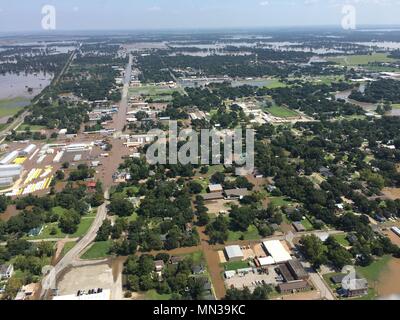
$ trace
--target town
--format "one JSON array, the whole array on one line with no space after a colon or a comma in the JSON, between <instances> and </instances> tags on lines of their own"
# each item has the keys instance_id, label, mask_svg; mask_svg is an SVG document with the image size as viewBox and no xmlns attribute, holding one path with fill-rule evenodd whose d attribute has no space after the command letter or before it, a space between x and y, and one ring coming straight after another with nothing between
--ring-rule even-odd
<instances>
[{"instance_id":1,"label":"town","mask_svg":"<svg viewBox=\"0 0 400 320\"><path fill-rule=\"evenodd\" d=\"M283 33L272 31L159 34L64 35L46 40L39 35L32 38L0 38L0 83L16 83L13 87L2 86L0 90L0 298L6 300L371 300L398 297L400 290L400 32L375 32L366 30L363 35L331 30L328 36L316 29L302 32ZM185 129L196 133L195 163L174 162L169 151L185 145L190 139L178 136ZM243 148L240 152L221 152L240 129ZM164 151L165 163L154 163L146 155L158 143ZM204 129L216 134L206 142L199 139ZM252 156L255 164L250 171L244 160ZM175 142L170 129L173 122L178 128ZM246 130L254 133L254 141L246 140ZM162 139L154 131L166 133Z\"/></svg>"}]
</instances>

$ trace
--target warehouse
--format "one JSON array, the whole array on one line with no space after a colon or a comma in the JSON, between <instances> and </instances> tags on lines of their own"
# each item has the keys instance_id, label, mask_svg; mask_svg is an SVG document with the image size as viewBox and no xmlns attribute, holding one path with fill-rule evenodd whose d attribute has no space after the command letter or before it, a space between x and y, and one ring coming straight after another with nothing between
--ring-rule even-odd
<instances>
[{"instance_id":1,"label":"warehouse","mask_svg":"<svg viewBox=\"0 0 400 320\"><path fill-rule=\"evenodd\" d=\"M235 245L231 245L233 246L229 246L225 247L225 254L228 261L241 261L244 259L244 255L240 247L241 246Z\"/></svg>"},{"instance_id":2,"label":"warehouse","mask_svg":"<svg viewBox=\"0 0 400 320\"><path fill-rule=\"evenodd\" d=\"M279 240L273 240L271 241L267 241L263 242L264 249L265 249L267 253L271 256L276 264L286 262L290 260L292 260L292 258L289 253L282 244Z\"/></svg>"},{"instance_id":3,"label":"warehouse","mask_svg":"<svg viewBox=\"0 0 400 320\"><path fill-rule=\"evenodd\" d=\"M28 146L19 153L20 156L27 156L34 152L36 148L36 145L32 144L31 144Z\"/></svg>"},{"instance_id":4,"label":"warehouse","mask_svg":"<svg viewBox=\"0 0 400 320\"><path fill-rule=\"evenodd\" d=\"M5 165L9 164L13 161L19 156L19 152L17 151L18 150L14 151L5 156L0 162L0 165Z\"/></svg>"}]
</instances>

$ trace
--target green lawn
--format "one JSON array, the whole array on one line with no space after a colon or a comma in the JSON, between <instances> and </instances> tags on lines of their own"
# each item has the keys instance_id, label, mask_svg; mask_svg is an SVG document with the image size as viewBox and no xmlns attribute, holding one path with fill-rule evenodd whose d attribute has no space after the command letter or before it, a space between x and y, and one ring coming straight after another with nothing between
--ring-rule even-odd
<instances>
[{"instance_id":1,"label":"green lawn","mask_svg":"<svg viewBox=\"0 0 400 320\"><path fill-rule=\"evenodd\" d=\"M247 261L236 261L234 262L229 262L224 264L224 269L227 271L242 269L250 267Z\"/></svg>"},{"instance_id":2,"label":"green lawn","mask_svg":"<svg viewBox=\"0 0 400 320\"><path fill-rule=\"evenodd\" d=\"M342 65L348 66L363 65L367 65L372 62L392 62L396 60L389 58L387 54L381 53L374 53L376 54L368 55L354 55L335 57L330 58L327 60L338 63Z\"/></svg>"},{"instance_id":3,"label":"green lawn","mask_svg":"<svg viewBox=\"0 0 400 320\"><path fill-rule=\"evenodd\" d=\"M102 241L100 242L95 242L81 257L81 259L88 260L92 260L106 258L109 254L110 249L112 242L110 241Z\"/></svg>"},{"instance_id":4,"label":"green lawn","mask_svg":"<svg viewBox=\"0 0 400 320\"><path fill-rule=\"evenodd\" d=\"M87 216L81 218L81 221L76 232L73 234L68 235L62 232L58 226L58 223L50 223L45 225L43 230L41 234L39 236L33 237L27 237L27 239L32 240L50 239L55 238L66 238L64 237L73 238L78 238L84 236L87 232L95 219L94 216ZM53 228L56 230L55 234L50 234Z\"/></svg>"},{"instance_id":5,"label":"green lawn","mask_svg":"<svg viewBox=\"0 0 400 320\"><path fill-rule=\"evenodd\" d=\"M161 300L163 301L170 300L172 296L171 294L158 294L156 290L150 290L145 293L145 299L148 300Z\"/></svg>"},{"instance_id":6,"label":"green lawn","mask_svg":"<svg viewBox=\"0 0 400 320\"><path fill-rule=\"evenodd\" d=\"M270 203L275 206L278 207L286 206L290 206L294 203L291 200L286 197L269 197Z\"/></svg>"},{"instance_id":7,"label":"green lawn","mask_svg":"<svg viewBox=\"0 0 400 320\"><path fill-rule=\"evenodd\" d=\"M17 131L26 131L29 127L30 131L40 131L46 129L46 127L45 126L37 125L24 124L26 123L22 124L19 128L18 126Z\"/></svg>"},{"instance_id":8,"label":"green lawn","mask_svg":"<svg viewBox=\"0 0 400 320\"><path fill-rule=\"evenodd\" d=\"M392 104L392 108L395 109L400 109L400 104Z\"/></svg>"},{"instance_id":9,"label":"green lawn","mask_svg":"<svg viewBox=\"0 0 400 320\"><path fill-rule=\"evenodd\" d=\"M296 111L292 110L282 106L273 106L269 108L266 108L266 111L270 113L273 116L283 118L295 117L299 115Z\"/></svg>"},{"instance_id":10,"label":"green lawn","mask_svg":"<svg viewBox=\"0 0 400 320\"><path fill-rule=\"evenodd\" d=\"M305 227L306 231L310 231L314 229L314 228L309 219L307 217L305 220L304 218L301 222L304 227Z\"/></svg>"},{"instance_id":11,"label":"green lawn","mask_svg":"<svg viewBox=\"0 0 400 320\"><path fill-rule=\"evenodd\" d=\"M336 241L340 244L345 247L349 247L350 245L350 244L346 238L346 235L344 234L338 234L333 236Z\"/></svg>"},{"instance_id":12,"label":"green lawn","mask_svg":"<svg viewBox=\"0 0 400 320\"><path fill-rule=\"evenodd\" d=\"M230 230L229 232L228 241L237 241L241 239L243 237L244 240L254 240L261 239L261 237L258 232L258 230L254 225L250 225L247 231L245 232L238 231L236 232Z\"/></svg>"},{"instance_id":13,"label":"green lawn","mask_svg":"<svg viewBox=\"0 0 400 320\"><path fill-rule=\"evenodd\" d=\"M374 281L378 281L380 276L382 272L386 269L389 262L392 258L390 255L386 255L374 261L371 265L370 265L366 267L356 267L357 273L364 277L368 280L369 284L372 285Z\"/></svg>"},{"instance_id":14,"label":"green lawn","mask_svg":"<svg viewBox=\"0 0 400 320\"><path fill-rule=\"evenodd\" d=\"M0 100L0 117L12 116L16 114L18 112L26 107L30 102L30 100L25 98L14 98L12 99L6 99Z\"/></svg>"},{"instance_id":15,"label":"green lawn","mask_svg":"<svg viewBox=\"0 0 400 320\"><path fill-rule=\"evenodd\" d=\"M61 253L61 257L64 257L76 244L76 242L66 242L64 246Z\"/></svg>"}]
</instances>

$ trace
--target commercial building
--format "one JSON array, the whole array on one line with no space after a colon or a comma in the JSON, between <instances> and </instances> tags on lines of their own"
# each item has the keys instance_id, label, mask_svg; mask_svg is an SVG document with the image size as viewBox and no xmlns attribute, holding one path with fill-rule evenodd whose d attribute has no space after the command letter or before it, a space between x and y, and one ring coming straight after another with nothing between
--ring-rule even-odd
<instances>
[{"instance_id":1,"label":"commercial building","mask_svg":"<svg viewBox=\"0 0 400 320\"><path fill-rule=\"evenodd\" d=\"M279 240L270 240L272 241L267 241L263 242L263 246L267 254L272 257L272 258L276 264L287 262L287 261L292 260L292 258L289 253Z\"/></svg>"},{"instance_id":2,"label":"commercial building","mask_svg":"<svg viewBox=\"0 0 400 320\"><path fill-rule=\"evenodd\" d=\"M229 261L241 261L244 259L244 255L242 250L241 250L240 246L236 245L231 245L233 246L229 246L225 247L224 251L227 259Z\"/></svg>"},{"instance_id":3,"label":"commercial building","mask_svg":"<svg viewBox=\"0 0 400 320\"><path fill-rule=\"evenodd\" d=\"M307 272L304 268L300 261L296 259L292 259L287 262L286 265L289 270L294 278L294 279L299 280L306 280L309 278L309 274Z\"/></svg>"},{"instance_id":4,"label":"commercial building","mask_svg":"<svg viewBox=\"0 0 400 320\"><path fill-rule=\"evenodd\" d=\"M37 148L35 144L30 144L30 145L26 147L26 148L19 152L19 155L22 156L27 156L34 152L36 148Z\"/></svg>"},{"instance_id":5,"label":"commercial building","mask_svg":"<svg viewBox=\"0 0 400 320\"><path fill-rule=\"evenodd\" d=\"M9 164L15 160L19 155L19 151L16 150L9 153L3 158L0 161L0 165L5 165Z\"/></svg>"},{"instance_id":6,"label":"commercial building","mask_svg":"<svg viewBox=\"0 0 400 320\"><path fill-rule=\"evenodd\" d=\"M0 165L0 186L2 187L6 187L10 186L21 177L22 171L22 166L20 165Z\"/></svg>"},{"instance_id":7,"label":"commercial building","mask_svg":"<svg viewBox=\"0 0 400 320\"><path fill-rule=\"evenodd\" d=\"M304 291L308 290L310 287L307 281L303 280L299 280L299 281L288 282L279 284L278 286L279 292L283 293L281 294L286 294Z\"/></svg>"}]
</instances>

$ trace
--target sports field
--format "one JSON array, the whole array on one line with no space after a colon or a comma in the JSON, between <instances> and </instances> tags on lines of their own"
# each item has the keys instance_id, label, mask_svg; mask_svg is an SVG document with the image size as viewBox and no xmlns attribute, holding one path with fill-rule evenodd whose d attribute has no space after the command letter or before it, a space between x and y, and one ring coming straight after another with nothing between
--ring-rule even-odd
<instances>
[{"instance_id":1,"label":"sports field","mask_svg":"<svg viewBox=\"0 0 400 320\"><path fill-rule=\"evenodd\" d=\"M300 115L295 111L285 107L279 106L273 106L271 107L266 109L266 111L275 117L286 118L295 117Z\"/></svg>"},{"instance_id":2,"label":"sports field","mask_svg":"<svg viewBox=\"0 0 400 320\"><path fill-rule=\"evenodd\" d=\"M391 62L396 61L393 59L388 57L388 55L383 53L374 53L376 54L366 55L352 55L346 56L332 57L327 60L334 62L335 62L341 65L349 66L360 65L368 65L369 63L376 62Z\"/></svg>"}]
</instances>

